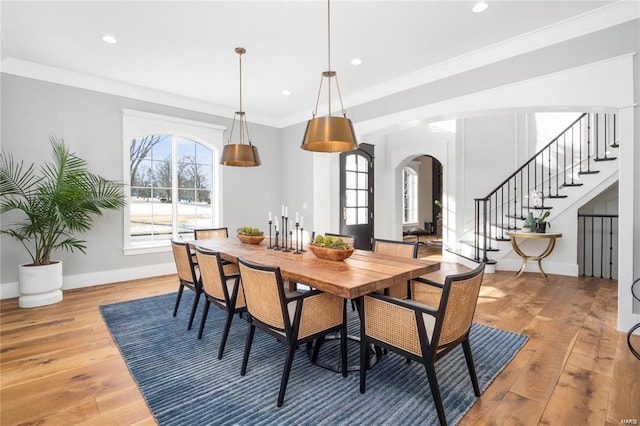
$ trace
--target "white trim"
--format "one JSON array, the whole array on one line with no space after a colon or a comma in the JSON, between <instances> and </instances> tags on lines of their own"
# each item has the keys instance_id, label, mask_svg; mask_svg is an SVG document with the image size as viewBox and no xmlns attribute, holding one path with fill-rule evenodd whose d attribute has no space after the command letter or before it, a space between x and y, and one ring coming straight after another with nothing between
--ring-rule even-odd
<instances>
[{"instance_id":1,"label":"white trim","mask_svg":"<svg viewBox=\"0 0 640 426\"><path fill-rule=\"evenodd\" d=\"M214 185L212 189L213 221L211 226L219 226L222 221L222 199L221 194L223 187L221 167L218 163L217 158L224 146L224 136L225 126L130 109L122 109L122 146L123 182L131 183L130 169L129 146L130 141L141 136L153 134L162 134L171 135L172 153L172 161L176 162L176 154L175 137L187 138L212 150L212 177ZM136 244L131 242L130 233L130 191L127 195L127 203L123 211L123 239L124 243L123 252L124 256L163 252L167 251L170 246L168 241L154 241L147 243ZM177 182L177 168L172 167L172 181ZM175 204L172 203L172 218L176 217L177 213Z\"/></svg>"},{"instance_id":2,"label":"white trim","mask_svg":"<svg viewBox=\"0 0 640 426\"><path fill-rule=\"evenodd\" d=\"M140 118L174 123L184 125L202 127L217 130L226 131L226 126L186 119L170 116L160 114L152 113L129 109L123 109L122 112L123 116L135 117Z\"/></svg>"},{"instance_id":3,"label":"white trim","mask_svg":"<svg viewBox=\"0 0 640 426\"><path fill-rule=\"evenodd\" d=\"M175 262L152 265L147 265L139 267L105 271L67 276L63 276L63 290L67 290L94 286L138 279L155 277L159 276L176 274ZM0 299L5 299L14 298L19 296L18 282L0 283Z\"/></svg>"},{"instance_id":4,"label":"white trim","mask_svg":"<svg viewBox=\"0 0 640 426\"><path fill-rule=\"evenodd\" d=\"M594 32L640 18L640 11L637 0L629 0L614 3L518 36L439 63L407 75L383 82L377 85L371 86L365 91L343 97L344 104L348 106L355 106L467 71L514 57ZM280 128L308 120L308 114L302 113L287 117L280 122Z\"/></svg>"},{"instance_id":5,"label":"white trim","mask_svg":"<svg viewBox=\"0 0 640 426\"><path fill-rule=\"evenodd\" d=\"M354 106L363 103L489 64L503 60L636 19L640 18L640 11L636 0L627 0L614 3L527 33L434 65L412 73L371 87L364 91L344 98L344 104ZM142 100L230 118L234 117L235 107L224 106L201 100L104 78L64 70L13 58L2 58L0 69L5 73ZM281 128L309 120L308 112L301 112L281 118L261 114L252 114L252 123Z\"/></svg>"},{"instance_id":6,"label":"white trim","mask_svg":"<svg viewBox=\"0 0 640 426\"><path fill-rule=\"evenodd\" d=\"M471 116L477 113L486 114L508 111L513 112L518 109L525 111L556 111L562 106L568 111L584 110L589 105L609 105L613 110L633 104L633 90L621 90L622 85L633 88L633 58L636 53L630 53L586 64L483 90L425 105L354 123L357 136L361 139L373 132L385 132L417 117L422 117L421 123L436 121L452 117ZM584 86L580 86L578 77L590 79L592 83L597 81L596 89L584 92ZM553 86L567 88L561 92L550 92L540 88ZM578 98L585 100L576 104ZM562 84L558 86L560 79Z\"/></svg>"}]
</instances>

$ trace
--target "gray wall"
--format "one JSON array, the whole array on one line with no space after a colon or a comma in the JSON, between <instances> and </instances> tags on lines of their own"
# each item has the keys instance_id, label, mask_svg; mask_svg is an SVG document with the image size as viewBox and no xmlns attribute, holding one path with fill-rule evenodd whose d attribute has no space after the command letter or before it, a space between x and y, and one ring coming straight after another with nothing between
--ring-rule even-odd
<instances>
[{"instance_id":1,"label":"gray wall","mask_svg":"<svg viewBox=\"0 0 640 426\"><path fill-rule=\"evenodd\" d=\"M122 109L126 108L226 126L230 126L229 119L102 93L5 74L2 74L2 150L13 153L15 159L38 164L50 159L49 135L55 135L63 138L72 151L88 161L91 170L109 179L122 180L123 173L122 130ZM267 211L279 209L281 194L280 177L281 173L279 129L250 124L252 140L259 149L263 166L256 168L222 168L224 205L222 215L225 224L231 230L244 225L267 228ZM87 240L87 254L58 252L56 256L63 261L65 276L172 263L171 252L129 256L123 256L123 213L109 212L106 216L98 218L93 229L80 237ZM0 283L17 282L17 264L30 261L26 252L16 241L2 235L1 266ZM2 217L2 224L10 221L11 217Z\"/></svg>"},{"instance_id":2,"label":"gray wall","mask_svg":"<svg viewBox=\"0 0 640 426\"><path fill-rule=\"evenodd\" d=\"M48 136L54 134L64 137L73 150L86 159L97 172L117 180L122 177L121 109L128 108L225 125L229 125L228 119L156 104L2 74L2 147L19 157L38 162L49 157ZM635 20L449 77L357 106L347 105L348 114L355 124L401 111L464 95L635 52L640 51L640 22ZM253 170L224 169L224 218L230 229L254 221L259 224L266 219L266 210L277 212L283 202L290 206L290 212L300 209L309 230L313 228L312 199L314 183L311 179L315 155L298 149L305 123L278 130L263 126L252 126L251 133L260 150L264 166ZM66 275L135 267L142 264L152 265L171 262L170 253L124 257L121 253L123 220L120 214L111 214L98 221L94 230L85 236L89 241L89 252L87 256L62 254ZM632 189L634 202L630 232L634 232L633 277L640 277L640 184L639 167L635 167ZM2 237L0 280L4 283L16 280L15 264L26 260L26 256L15 242ZM637 108L634 112L634 164L640 165L640 119ZM634 99L640 99L640 60L637 53L633 58L635 83ZM252 194L252 205L247 207L245 194ZM393 150L376 150L377 157ZM376 198L376 205L390 201ZM376 163L385 164L385 158L377 158ZM303 203L308 203L309 210L302 210ZM378 215L376 226L385 218ZM390 138L388 133L377 138ZM492 111L476 111L488 115ZM378 197L386 191L377 191Z\"/></svg>"}]
</instances>

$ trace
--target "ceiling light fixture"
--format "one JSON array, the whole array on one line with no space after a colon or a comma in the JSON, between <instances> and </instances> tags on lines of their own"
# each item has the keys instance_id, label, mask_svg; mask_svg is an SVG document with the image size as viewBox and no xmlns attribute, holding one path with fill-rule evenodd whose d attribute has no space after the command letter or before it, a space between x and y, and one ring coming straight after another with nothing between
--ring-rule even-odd
<instances>
[{"instance_id":1,"label":"ceiling light fixture","mask_svg":"<svg viewBox=\"0 0 640 426\"><path fill-rule=\"evenodd\" d=\"M328 29L328 70L323 72L321 78L320 86L315 108L312 114L312 118L308 122L301 148L308 151L325 152L339 152L352 151L358 147L352 122L346 116L337 79L336 72L331 70L330 21L330 0L327 1ZM324 117L316 117L319 102L322 89L322 84L325 77L328 79L328 116ZM337 93L339 97L343 117L337 117L331 116L331 79L335 77Z\"/></svg>"},{"instance_id":2,"label":"ceiling light fixture","mask_svg":"<svg viewBox=\"0 0 640 426\"><path fill-rule=\"evenodd\" d=\"M102 36L102 40L107 43L111 44L115 44L117 43L117 39L112 35L107 34Z\"/></svg>"},{"instance_id":3,"label":"ceiling light fixture","mask_svg":"<svg viewBox=\"0 0 640 426\"><path fill-rule=\"evenodd\" d=\"M351 60L351 64L354 65L358 65L362 64L362 60L359 58L355 58Z\"/></svg>"},{"instance_id":4,"label":"ceiling light fixture","mask_svg":"<svg viewBox=\"0 0 640 426\"><path fill-rule=\"evenodd\" d=\"M288 90L284 90L280 93L284 96L288 96L291 95L291 92Z\"/></svg>"},{"instance_id":5,"label":"ceiling light fixture","mask_svg":"<svg viewBox=\"0 0 640 426\"><path fill-rule=\"evenodd\" d=\"M235 112L230 131L227 143L224 147L220 160L220 164L228 166L250 167L262 165L260 159L258 152L257 147L253 146L250 139L245 114L242 110L242 55L247 52L244 48L239 47L234 50L239 55L240 73L240 102L239 111ZM236 120L238 116L240 143L231 143ZM244 136L246 132L248 144L244 144Z\"/></svg>"},{"instance_id":6,"label":"ceiling light fixture","mask_svg":"<svg viewBox=\"0 0 640 426\"><path fill-rule=\"evenodd\" d=\"M479 1L472 7L472 11L475 13L480 13L484 11L488 8L488 4L487 3L483 1Z\"/></svg>"}]
</instances>

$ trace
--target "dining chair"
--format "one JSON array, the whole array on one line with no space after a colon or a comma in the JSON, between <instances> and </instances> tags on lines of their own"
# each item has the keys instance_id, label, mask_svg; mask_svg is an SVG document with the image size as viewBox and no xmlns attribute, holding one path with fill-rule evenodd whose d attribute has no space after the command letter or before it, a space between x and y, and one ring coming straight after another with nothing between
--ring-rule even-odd
<instances>
[{"instance_id":1,"label":"dining chair","mask_svg":"<svg viewBox=\"0 0 640 426\"><path fill-rule=\"evenodd\" d=\"M301 345L333 332L340 331L341 349L341 369L343 376L347 377L347 354L346 313L344 300L338 296L316 290L286 294L281 272L279 266L266 266L253 263L238 257L241 278L245 296L247 311L247 318L249 326L240 375L245 376L256 327L273 336L288 347L277 402L278 407L282 406L290 372L296 350Z\"/></svg>"},{"instance_id":2,"label":"dining chair","mask_svg":"<svg viewBox=\"0 0 640 426\"><path fill-rule=\"evenodd\" d=\"M194 236L196 240L228 238L228 227L222 227L219 228L194 229Z\"/></svg>"},{"instance_id":3,"label":"dining chair","mask_svg":"<svg viewBox=\"0 0 640 426\"><path fill-rule=\"evenodd\" d=\"M228 238L228 227L221 227L219 228L208 228L194 229L194 236L195 240L213 240L217 239ZM235 265L233 266L226 266L228 273L237 274L238 272L237 265L232 262L230 262L222 259L223 265ZM195 252L193 252L194 257L194 261L196 261L195 256Z\"/></svg>"},{"instance_id":4,"label":"dining chair","mask_svg":"<svg viewBox=\"0 0 640 426\"><path fill-rule=\"evenodd\" d=\"M206 302L203 311L198 335L198 339L202 338L205 325L211 303L215 306L225 311L227 315L221 339L218 355L218 359L222 358L227 338L234 315L246 311L246 306L244 298L244 294L240 287L240 278L239 273L227 273L224 268L228 266L223 263L219 252L211 251L200 247L196 247L196 254L200 271L200 277Z\"/></svg>"},{"instance_id":5,"label":"dining chair","mask_svg":"<svg viewBox=\"0 0 640 426\"><path fill-rule=\"evenodd\" d=\"M480 392L469 340L469 336L484 272L485 264L481 263L478 267L471 271L447 276L442 287L442 296L436 308L411 300L403 300L382 294L374 293L363 296L363 311L361 316L360 379L360 392L364 394L366 389L367 344L380 346L424 365L440 423L444 425L447 423L434 364L461 343L475 395L479 397Z\"/></svg>"},{"instance_id":6,"label":"dining chair","mask_svg":"<svg viewBox=\"0 0 640 426\"><path fill-rule=\"evenodd\" d=\"M202 290L202 283L201 285L199 270L193 260L192 250L191 246L188 242L178 241L172 239L171 244L179 280L179 287L173 314L174 318L176 316L181 299L183 291L185 287L195 292L195 295L188 325L188 331L192 326L195 314Z\"/></svg>"},{"instance_id":7,"label":"dining chair","mask_svg":"<svg viewBox=\"0 0 640 426\"><path fill-rule=\"evenodd\" d=\"M376 253L384 254L393 256L417 258L418 250L418 243L416 242L401 241L381 239L374 239L373 246L373 251ZM409 282L405 283L400 283L384 289L384 294L401 299L407 299L410 295Z\"/></svg>"}]
</instances>

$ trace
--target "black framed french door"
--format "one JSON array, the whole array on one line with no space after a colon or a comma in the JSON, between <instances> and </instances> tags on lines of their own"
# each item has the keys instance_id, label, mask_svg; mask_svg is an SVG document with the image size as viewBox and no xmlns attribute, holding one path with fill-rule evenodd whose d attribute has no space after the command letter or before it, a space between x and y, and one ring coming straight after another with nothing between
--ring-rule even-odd
<instances>
[{"instance_id":1,"label":"black framed french door","mask_svg":"<svg viewBox=\"0 0 640 426\"><path fill-rule=\"evenodd\" d=\"M374 146L362 142L357 150L340 153L340 234L353 235L357 237L356 249L371 250L374 234Z\"/></svg>"}]
</instances>

